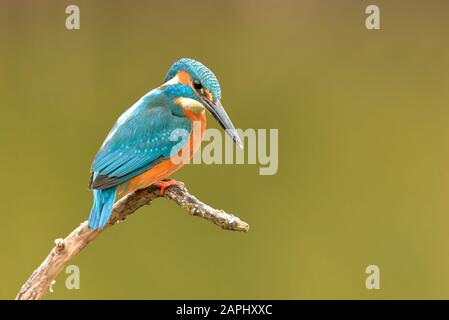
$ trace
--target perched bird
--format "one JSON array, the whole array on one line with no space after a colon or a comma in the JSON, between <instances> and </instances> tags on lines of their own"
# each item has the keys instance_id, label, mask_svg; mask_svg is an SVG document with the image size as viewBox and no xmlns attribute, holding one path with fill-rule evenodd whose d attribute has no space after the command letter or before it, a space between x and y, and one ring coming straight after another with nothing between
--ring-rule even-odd
<instances>
[{"instance_id":1,"label":"perched bird","mask_svg":"<svg viewBox=\"0 0 449 320\"><path fill-rule=\"evenodd\" d=\"M163 180L182 167L185 161L179 161L180 158L191 158L201 143L195 140L196 135L201 142L205 131L206 123L205 109L207 109L238 145L242 147L241 141L231 121L220 102L221 90L217 78L209 69L199 62L184 57L173 64L166 75L163 84L145 95L120 116L103 143L91 166L91 178L89 186L93 191L94 198L88 225L90 229L102 229L107 224L116 198L136 190L153 185L159 186L162 194L167 187L177 182L173 180ZM195 135L194 124L199 124L199 133ZM177 161L172 160L177 157Z\"/></svg>"}]
</instances>

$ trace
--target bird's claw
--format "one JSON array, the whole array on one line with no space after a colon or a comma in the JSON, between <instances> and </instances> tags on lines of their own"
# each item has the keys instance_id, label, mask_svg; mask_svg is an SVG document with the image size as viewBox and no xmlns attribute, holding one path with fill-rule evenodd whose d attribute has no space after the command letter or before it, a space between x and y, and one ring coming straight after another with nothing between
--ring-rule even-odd
<instances>
[{"instance_id":1,"label":"bird's claw","mask_svg":"<svg viewBox=\"0 0 449 320\"><path fill-rule=\"evenodd\" d=\"M174 179L163 179L165 180L161 180L154 183L153 185L160 188L160 194L162 197L165 193L166 188L173 185L183 185L184 183L180 181L178 181Z\"/></svg>"}]
</instances>

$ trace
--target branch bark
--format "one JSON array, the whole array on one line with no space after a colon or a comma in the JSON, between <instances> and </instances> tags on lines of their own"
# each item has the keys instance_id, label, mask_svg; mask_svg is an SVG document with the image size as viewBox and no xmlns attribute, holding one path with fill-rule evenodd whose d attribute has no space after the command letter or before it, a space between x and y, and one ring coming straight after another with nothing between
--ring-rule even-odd
<instances>
[{"instance_id":1,"label":"branch bark","mask_svg":"<svg viewBox=\"0 0 449 320\"><path fill-rule=\"evenodd\" d=\"M215 209L200 201L189 193L185 186L181 185L174 185L167 188L163 196L160 195L160 189L154 186L139 190L127 195L115 203L111 217L106 227L102 231L94 230L89 230L87 226L87 221L83 222L64 239L59 239L55 240L55 246L39 267L35 270L22 287L15 300L35 300L42 299L46 293L50 290L56 278L68 261L74 257L101 233L117 223L124 220L142 206L150 204L152 200L160 197L164 197L175 202L193 216L197 216L210 221L216 225L226 230L239 231L247 232L249 229L249 225L235 216L220 210Z\"/></svg>"}]
</instances>

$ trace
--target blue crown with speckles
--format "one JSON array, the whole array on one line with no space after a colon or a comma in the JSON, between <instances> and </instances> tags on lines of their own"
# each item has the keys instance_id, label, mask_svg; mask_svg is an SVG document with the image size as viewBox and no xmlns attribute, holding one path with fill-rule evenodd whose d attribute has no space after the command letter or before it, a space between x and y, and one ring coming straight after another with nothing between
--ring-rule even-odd
<instances>
[{"instance_id":1,"label":"blue crown with speckles","mask_svg":"<svg viewBox=\"0 0 449 320\"><path fill-rule=\"evenodd\" d=\"M201 63L195 60L187 58L182 58L173 64L170 68L163 82L165 82L176 76L177 73L181 71L186 71L189 73L193 80L198 80L201 82L202 86L209 90L215 99L221 99L221 89L218 80L212 71L205 66Z\"/></svg>"}]
</instances>

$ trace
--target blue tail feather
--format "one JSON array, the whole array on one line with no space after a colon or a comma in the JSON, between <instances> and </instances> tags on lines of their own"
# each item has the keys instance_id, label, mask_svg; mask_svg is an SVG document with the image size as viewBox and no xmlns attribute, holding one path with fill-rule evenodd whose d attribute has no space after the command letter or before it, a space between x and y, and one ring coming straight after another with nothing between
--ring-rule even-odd
<instances>
[{"instance_id":1,"label":"blue tail feather","mask_svg":"<svg viewBox=\"0 0 449 320\"><path fill-rule=\"evenodd\" d=\"M88 225L89 229L103 229L109 220L115 200L116 196L116 186L110 188L104 189L94 189L93 192L94 198L94 202L90 214L89 221Z\"/></svg>"}]
</instances>

